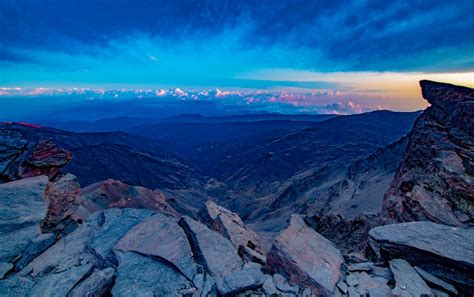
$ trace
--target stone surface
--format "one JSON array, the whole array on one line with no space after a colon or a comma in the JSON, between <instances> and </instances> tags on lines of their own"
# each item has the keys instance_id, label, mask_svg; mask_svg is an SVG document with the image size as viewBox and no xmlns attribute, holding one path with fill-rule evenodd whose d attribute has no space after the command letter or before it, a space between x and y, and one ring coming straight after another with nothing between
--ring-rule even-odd
<instances>
[{"instance_id":1,"label":"stone surface","mask_svg":"<svg viewBox=\"0 0 474 297\"><path fill-rule=\"evenodd\" d=\"M230 241L222 236L218 233L208 228L204 225L194 220L186 216L179 221L180 226L184 229L190 243L195 256L198 260L212 276L219 277L228 275L240 269L243 264L234 247Z\"/></svg>"},{"instance_id":2,"label":"stone surface","mask_svg":"<svg viewBox=\"0 0 474 297\"><path fill-rule=\"evenodd\" d=\"M203 208L199 211L198 216L201 222L208 226L212 230L216 231L231 241L237 250L242 245L258 251L263 252L258 235L246 226L238 215L218 205L211 201L208 201Z\"/></svg>"},{"instance_id":3,"label":"stone surface","mask_svg":"<svg viewBox=\"0 0 474 297\"><path fill-rule=\"evenodd\" d=\"M246 246L241 245L240 247L239 245L238 253L244 261L248 262L252 262L264 265L266 261L266 257L264 256L260 253Z\"/></svg>"},{"instance_id":4,"label":"stone surface","mask_svg":"<svg viewBox=\"0 0 474 297\"><path fill-rule=\"evenodd\" d=\"M416 121L412 130L409 135L409 141L404 158L384 199L383 215L387 220L397 222L426 220L449 225L459 225L470 222L474 219L474 143L474 128L472 119L474 118L474 89L429 81L420 81L423 96L431 104Z\"/></svg>"},{"instance_id":5,"label":"stone surface","mask_svg":"<svg viewBox=\"0 0 474 297\"><path fill-rule=\"evenodd\" d=\"M385 260L390 259L402 258L430 273L436 276L463 287L470 292L474 286L474 282L472 278L474 274L474 229L448 226L425 221L423 222L411 222L382 226L372 229L369 233L371 239L370 244L378 257Z\"/></svg>"},{"instance_id":6,"label":"stone surface","mask_svg":"<svg viewBox=\"0 0 474 297\"><path fill-rule=\"evenodd\" d=\"M44 194L48 181L47 176L41 176L0 184L0 262L11 262L19 259L31 243L41 232L39 224L46 215L47 205L44 199Z\"/></svg>"},{"instance_id":7,"label":"stone surface","mask_svg":"<svg viewBox=\"0 0 474 297\"><path fill-rule=\"evenodd\" d=\"M299 216L293 215L291 219L290 226L281 233L276 239L270 251L267 256L266 270L275 273L284 273L291 284L300 286L304 289L310 287L314 294L331 295L337 282L340 277L340 267L343 260L339 250L336 249L331 242L307 226Z\"/></svg>"},{"instance_id":8,"label":"stone surface","mask_svg":"<svg viewBox=\"0 0 474 297\"><path fill-rule=\"evenodd\" d=\"M193 292L196 290L191 282L175 268L161 261L132 252L125 253L118 251L117 254L118 260L117 273L115 283L112 289L113 296L121 296L125 297L134 296L138 297L145 296L182 296L182 292L191 290Z\"/></svg>"},{"instance_id":9,"label":"stone surface","mask_svg":"<svg viewBox=\"0 0 474 297\"><path fill-rule=\"evenodd\" d=\"M34 259L24 268L14 275L0 282L0 291L6 292L7 296L29 296L33 293L38 296L65 296L81 281L91 274L96 269L102 269L115 266L117 261L112 249L118 240L122 237L134 226L153 214L151 211L135 209L111 209L106 211L94 213L76 230L56 243Z\"/></svg>"},{"instance_id":10,"label":"stone surface","mask_svg":"<svg viewBox=\"0 0 474 297\"><path fill-rule=\"evenodd\" d=\"M103 296L109 289L112 285L115 275L115 270L112 268L107 268L102 270L96 270L89 276L75 287L73 290L68 293L68 297L73 297L96 296Z\"/></svg>"},{"instance_id":11,"label":"stone surface","mask_svg":"<svg viewBox=\"0 0 474 297\"><path fill-rule=\"evenodd\" d=\"M261 266L254 264L249 265L249 266L218 279L216 282L217 286L217 290L224 296L232 296L239 293L249 290L258 288L262 286L264 282L264 275L261 270Z\"/></svg>"},{"instance_id":12,"label":"stone surface","mask_svg":"<svg viewBox=\"0 0 474 297\"><path fill-rule=\"evenodd\" d=\"M390 288L387 284L387 280L378 277L374 277L370 276L365 272L361 272L358 276L358 284L356 288L357 292L362 295L367 296L367 295L371 296L375 295L384 296L389 296L391 292Z\"/></svg>"},{"instance_id":13,"label":"stone surface","mask_svg":"<svg viewBox=\"0 0 474 297\"><path fill-rule=\"evenodd\" d=\"M424 279L427 284L451 293L455 295L458 295L458 291L450 284L440 279L424 270L419 267L414 267L417 273Z\"/></svg>"},{"instance_id":14,"label":"stone surface","mask_svg":"<svg viewBox=\"0 0 474 297\"><path fill-rule=\"evenodd\" d=\"M390 261L390 267L394 275L395 283L395 287L392 291L394 295L403 297L406 296L411 296L415 297L422 296L434 296L431 290L410 264L406 261L401 259L395 259Z\"/></svg>"},{"instance_id":15,"label":"stone surface","mask_svg":"<svg viewBox=\"0 0 474 297\"><path fill-rule=\"evenodd\" d=\"M297 285L291 286L293 285L288 284L287 280L281 275L277 273L273 275L273 279L274 283L278 290L282 292L283 293L290 294L294 294L294 295L298 294L299 290L299 288Z\"/></svg>"},{"instance_id":16,"label":"stone surface","mask_svg":"<svg viewBox=\"0 0 474 297\"><path fill-rule=\"evenodd\" d=\"M269 275L265 275L264 277L264 281L262 287L263 291L266 295L270 295L270 296L275 294L275 295L279 293L278 289L277 289L273 280L273 277Z\"/></svg>"},{"instance_id":17,"label":"stone surface","mask_svg":"<svg viewBox=\"0 0 474 297\"><path fill-rule=\"evenodd\" d=\"M3 279L6 274L13 268L13 264L10 263L0 262L0 279Z\"/></svg>"},{"instance_id":18,"label":"stone surface","mask_svg":"<svg viewBox=\"0 0 474 297\"><path fill-rule=\"evenodd\" d=\"M362 263L358 263L347 266L348 271L363 271L368 272L372 271L374 267L374 263L372 262L360 262Z\"/></svg>"},{"instance_id":19,"label":"stone surface","mask_svg":"<svg viewBox=\"0 0 474 297\"><path fill-rule=\"evenodd\" d=\"M151 257L156 257L173 266L177 269L191 281L197 272L197 267L194 261L192 251L184 231L178 224L178 220L176 218L156 213L131 229L126 235L119 240L114 249L126 252L134 252Z\"/></svg>"}]
</instances>

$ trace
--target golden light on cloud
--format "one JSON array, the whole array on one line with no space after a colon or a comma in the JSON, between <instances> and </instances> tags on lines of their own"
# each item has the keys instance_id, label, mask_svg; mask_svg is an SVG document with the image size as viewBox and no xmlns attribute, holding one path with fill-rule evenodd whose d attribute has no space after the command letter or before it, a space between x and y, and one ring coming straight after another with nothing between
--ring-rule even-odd
<instances>
[{"instance_id":1,"label":"golden light on cloud","mask_svg":"<svg viewBox=\"0 0 474 297\"><path fill-rule=\"evenodd\" d=\"M246 74L238 78L253 79L259 79L279 81L292 81L309 82L314 81L335 83L340 84L341 89L355 93L368 95L368 98L377 98L384 102L385 107L397 110L413 110L425 108L428 104L421 96L419 81L424 79L449 83L471 87L474 87L474 72L464 73L427 73L409 72L405 73L401 72L337 72L327 73L304 71L289 69L270 69Z\"/></svg>"}]
</instances>

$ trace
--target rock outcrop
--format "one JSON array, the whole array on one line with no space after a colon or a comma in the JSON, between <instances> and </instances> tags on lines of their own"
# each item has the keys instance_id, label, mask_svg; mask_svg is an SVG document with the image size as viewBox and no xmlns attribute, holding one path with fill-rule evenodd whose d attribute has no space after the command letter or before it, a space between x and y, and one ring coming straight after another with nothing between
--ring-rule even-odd
<instances>
[{"instance_id":1,"label":"rock outcrop","mask_svg":"<svg viewBox=\"0 0 474 297\"><path fill-rule=\"evenodd\" d=\"M39 128L28 126L22 127L26 124L0 124L0 182L4 182L16 180L22 178L44 175L53 178L58 175L62 167L72 160L72 154L68 151L60 147L50 140L32 141L23 137L23 134L16 130L10 127L17 126L29 129L39 129Z\"/></svg>"},{"instance_id":2,"label":"rock outcrop","mask_svg":"<svg viewBox=\"0 0 474 297\"><path fill-rule=\"evenodd\" d=\"M420 81L423 96L431 104L417 120L409 136L409 141L402 164L398 170L390 188L385 195L383 216L389 221L396 222L426 220L449 225L472 224L474 216L474 89L429 81Z\"/></svg>"},{"instance_id":3,"label":"rock outcrop","mask_svg":"<svg viewBox=\"0 0 474 297\"><path fill-rule=\"evenodd\" d=\"M257 251L263 252L259 238L257 234L246 226L238 215L218 205L211 201L208 201L203 208L199 211L198 216L201 222L208 226L211 229L219 233L231 241L234 247L238 248L241 246L248 247Z\"/></svg>"},{"instance_id":4,"label":"rock outcrop","mask_svg":"<svg viewBox=\"0 0 474 297\"><path fill-rule=\"evenodd\" d=\"M80 186L75 176L67 174L56 181L48 183L48 185L45 191L45 199L48 204L48 211L46 216L42 222L41 227L43 232L52 232L64 234L72 232L90 213L83 205L83 200L78 195L80 190Z\"/></svg>"},{"instance_id":5,"label":"rock outcrop","mask_svg":"<svg viewBox=\"0 0 474 297\"><path fill-rule=\"evenodd\" d=\"M424 221L422 222L411 222L382 226L374 228L369 232L370 240L370 245L377 259L386 261L401 258L431 274L447 281L467 292L474 292L474 280L471 278L474 273L474 228L453 227Z\"/></svg>"},{"instance_id":6,"label":"rock outcrop","mask_svg":"<svg viewBox=\"0 0 474 297\"><path fill-rule=\"evenodd\" d=\"M173 216L178 216L178 212L168 203L166 195L157 190L155 191L142 187L128 185L119 181L109 179L91 185L80 190L79 195L84 202L84 207L91 212L112 208L142 208L154 210L172 215Z\"/></svg>"},{"instance_id":7,"label":"rock outcrop","mask_svg":"<svg viewBox=\"0 0 474 297\"><path fill-rule=\"evenodd\" d=\"M276 239L271 249L267 255L267 260L265 269L273 273L279 273L283 275L288 279L290 284L299 286L303 288L310 288L313 294L327 296L331 296L336 284L341 276L340 269L343 259L340 253L331 242L307 226L299 216L293 215L291 219L290 226L281 233Z\"/></svg>"}]
</instances>

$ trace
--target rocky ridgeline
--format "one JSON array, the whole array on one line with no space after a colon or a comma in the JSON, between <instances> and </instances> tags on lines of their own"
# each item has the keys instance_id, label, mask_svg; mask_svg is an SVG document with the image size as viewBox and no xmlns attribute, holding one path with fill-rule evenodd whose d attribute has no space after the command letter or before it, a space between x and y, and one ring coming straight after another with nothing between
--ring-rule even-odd
<instances>
[{"instance_id":1,"label":"rocky ridgeline","mask_svg":"<svg viewBox=\"0 0 474 297\"><path fill-rule=\"evenodd\" d=\"M196 216L187 216L161 192L108 179L81 189L75 175L61 173L61 168L72 158L69 153L50 142L25 143L8 132L1 135L3 144L0 159L3 183L0 188L0 296L350 296L472 296L474 292L474 228L470 227L473 191L472 186L472 89L422 81L423 93L433 105L420 117L411 133L403 161L386 196L382 215L362 215L348 221L338 213L315 218L292 215L288 227L273 239L271 247L267 250L258 235L247 226L238 215L210 201L204 204Z\"/></svg>"},{"instance_id":2,"label":"rocky ridgeline","mask_svg":"<svg viewBox=\"0 0 474 297\"><path fill-rule=\"evenodd\" d=\"M474 89L429 81L420 81L423 96L431 104L417 120L409 136L409 142L401 165L390 187L385 196L383 215L390 222L397 222L425 220L456 226L473 223L474 215Z\"/></svg>"}]
</instances>

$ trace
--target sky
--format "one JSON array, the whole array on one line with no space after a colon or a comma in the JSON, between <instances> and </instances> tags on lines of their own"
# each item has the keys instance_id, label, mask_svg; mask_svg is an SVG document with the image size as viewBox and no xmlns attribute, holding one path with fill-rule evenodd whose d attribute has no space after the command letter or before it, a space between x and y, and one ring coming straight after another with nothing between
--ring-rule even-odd
<instances>
[{"instance_id":1,"label":"sky","mask_svg":"<svg viewBox=\"0 0 474 297\"><path fill-rule=\"evenodd\" d=\"M49 104L53 96L67 102L83 93L86 99L104 97L104 90L116 90L112 97L150 92L171 99L217 100L217 104L238 105L247 108L255 106L268 111L356 113L374 109L413 110L425 108L427 104L421 97L418 83L419 79L431 79L474 87L474 0L440 1L386 1L234 0L133 0L0 0L0 107L9 105L20 96L44 96L42 103ZM175 96L176 88L190 96ZM228 92L225 96L215 96L217 90Z\"/></svg>"}]
</instances>

